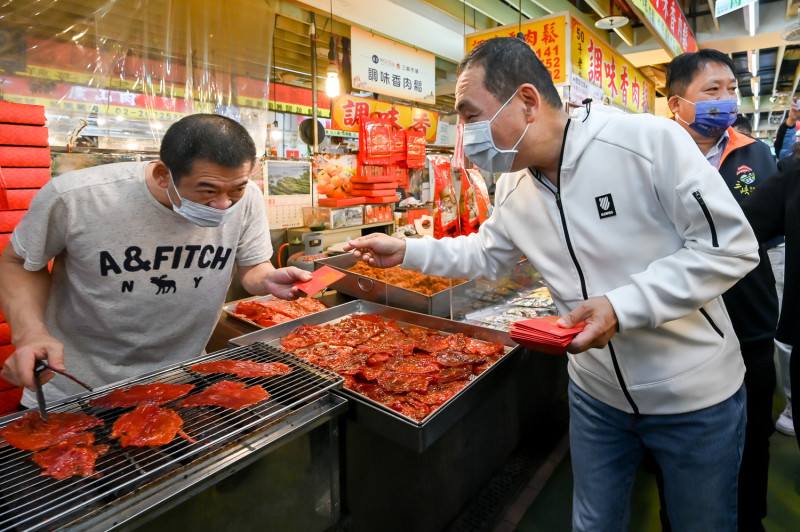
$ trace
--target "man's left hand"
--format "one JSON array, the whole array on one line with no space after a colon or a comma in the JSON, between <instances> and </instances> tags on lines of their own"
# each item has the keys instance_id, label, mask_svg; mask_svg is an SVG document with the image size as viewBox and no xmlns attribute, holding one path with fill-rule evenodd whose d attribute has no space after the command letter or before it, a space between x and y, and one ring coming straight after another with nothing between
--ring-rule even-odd
<instances>
[{"instance_id":1,"label":"man's left hand","mask_svg":"<svg viewBox=\"0 0 800 532\"><path fill-rule=\"evenodd\" d=\"M296 267L291 266L273 270L266 275L263 280L265 291L283 299L292 300L297 299L305 294L293 284L300 282L306 282L311 280L312 276L310 272Z\"/></svg>"},{"instance_id":2,"label":"man's left hand","mask_svg":"<svg viewBox=\"0 0 800 532\"><path fill-rule=\"evenodd\" d=\"M584 330L576 336L566 349L571 353L580 353L592 348L604 348L618 330L618 321L612 305L606 297L602 296L588 299L580 304L568 314L560 318L557 323L560 327L571 328L582 322L586 323Z\"/></svg>"}]
</instances>

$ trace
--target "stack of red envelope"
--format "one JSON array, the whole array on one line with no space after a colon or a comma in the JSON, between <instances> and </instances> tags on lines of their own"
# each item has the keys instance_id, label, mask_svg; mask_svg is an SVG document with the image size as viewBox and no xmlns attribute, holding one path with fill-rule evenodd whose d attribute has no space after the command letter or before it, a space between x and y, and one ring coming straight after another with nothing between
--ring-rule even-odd
<instances>
[{"instance_id":1,"label":"stack of red envelope","mask_svg":"<svg viewBox=\"0 0 800 532\"><path fill-rule=\"evenodd\" d=\"M567 346L577 334L583 331L586 324L582 322L573 328L560 328L556 323L560 316L549 316L542 318L538 318L515 322L510 331L510 337L519 344L530 349L550 354L564 354Z\"/></svg>"}]
</instances>

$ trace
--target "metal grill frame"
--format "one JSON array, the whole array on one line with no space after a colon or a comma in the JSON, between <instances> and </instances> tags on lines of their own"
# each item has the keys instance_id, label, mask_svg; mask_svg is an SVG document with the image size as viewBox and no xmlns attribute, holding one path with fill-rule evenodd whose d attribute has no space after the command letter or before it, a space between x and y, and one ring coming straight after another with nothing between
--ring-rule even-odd
<instances>
[{"instance_id":1,"label":"metal grill frame","mask_svg":"<svg viewBox=\"0 0 800 532\"><path fill-rule=\"evenodd\" d=\"M98 444L111 443L110 451L97 459L96 471L104 476L97 478L71 477L60 481L40 474L42 470L30 460L32 452L17 449L0 440L0 530L48 530L82 520L88 524L87 515L118 514L118 500L128 500L128 508L138 508L144 500L158 500L165 496L166 478L177 478L179 486L193 472L196 482L210 475L198 475L197 471L212 469L218 476L222 456L229 455L224 462L242 458L264 447L267 442L288 435L297 424L295 417L320 419L320 404L334 402L328 392L342 388L343 378L329 371L318 368L280 350L262 343L249 346L223 350L65 399L48 406L48 412L78 412L101 417L106 425L94 429ZM90 399L105 395L112 390L156 382L181 384L194 383L193 394L220 380L244 381L249 386L261 383L271 396L266 401L238 410L215 406L181 407L176 409L184 421L182 429L198 440L193 444L177 435L168 445L138 448L132 447L122 448L116 440L109 440L113 421L133 408L108 408L88 405ZM287 363L294 369L289 374L265 378L242 378L227 374L202 374L191 371L188 366L203 362L229 359ZM22 413L0 419L1 427L22 416ZM163 405L173 409L181 398ZM182 492L183 488L173 488L173 493ZM275 436L265 440L267 431ZM105 529L112 524L103 519ZM301 416L292 414L299 411L305 411Z\"/></svg>"}]
</instances>

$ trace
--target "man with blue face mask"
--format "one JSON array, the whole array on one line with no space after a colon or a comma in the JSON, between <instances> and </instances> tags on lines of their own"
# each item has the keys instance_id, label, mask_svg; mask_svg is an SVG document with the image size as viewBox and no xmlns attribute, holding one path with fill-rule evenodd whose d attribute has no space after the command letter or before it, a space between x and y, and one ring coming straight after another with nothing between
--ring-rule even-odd
<instances>
[{"instance_id":1,"label":"man with blue face mask","mask_svg":"<svg viewBox=\"0 0 800 532\"><path fill-rule=\"evenodd\" d=\"M558 323L566 328L584 320L586 327L569 345L570 454L574 479L573 531L598 532L627 530L633 481L646 449L651 451L663 469L671 519L676 530L699 531L736 531L736 489L745 420L743 380L744 368L736 338L720 296L758 263L758 246L752 231L717 171L707 163L688 135L673 121L648 115L629 115L593 106L575 119L568 117L550 75L528 45L515 38L493 38L475 47L460 63L455 107L465 124L464 153L485 169L507 172L498 180L494 212L476 234L454 238L397 239L375 234L353 240L345 247L372 265L387 267L397 264L429 274L457 277L498 277L509 271L523 254L542 275L562 316Z\"/></svg>"},{"instance_id":2,"label":"man with blue face mask","mask_svg":"<svg viewBox=\"0 0 800 532\"><path fill-rule=\"evenodd\" d=\"M772 405L776 382L774 337L778 320L778 300L775 280L768 255L768 244L759 249L760 264L722 295L740 344L741 354L746 368L747 418L745 445L739 477L739 531L744 532L763 532L762 519L766 516L769 460L769 438L774 431ZM766 180L777 172L777 165L767 145L729 127L735 119L737 103L735 91L737 84L732 60L725 54L713 49L706 49L696 52L679 55L668 65L666 79L668 102L677 122L689 133L710 164L716 168L736 201L741 202Z\"/></svg>"},{"instance_id":3,"label":"man with blue face mask","mask_svg":"<svg viewBox=\"0 0 800 532\"><path fill-rule=\"evenodd\" d=\"M257 150L245 127L224 116L200 114L183 118L168 129L162 141L159 161L106 164L54 177L37 195L0 259L0 303L11 328L16 352L5 362L2 375L7 381L26 388L22 405L35 406L33 371L35 359L45 359L55 368L67 371L94 387L153 371L201 354L216 324L235 268L246 291L292 299L301 295L294 282L310 280L310 273L296 268L275 269L269 262L272 250L263 197L257 185L250 181ZM83 391L66 378L42 375L50 381L43 388L49 402ZM53 259L52 274L46 267Z\"/></svg>"}]
</instances>

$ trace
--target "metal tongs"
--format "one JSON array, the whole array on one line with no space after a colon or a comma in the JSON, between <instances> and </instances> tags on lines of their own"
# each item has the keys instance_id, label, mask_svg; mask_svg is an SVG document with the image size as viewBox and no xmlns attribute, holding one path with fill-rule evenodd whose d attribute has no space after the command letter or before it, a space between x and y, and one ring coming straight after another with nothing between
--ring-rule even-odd
<instances>
[{"instance_id":1,"label":"metal tongs","mask_svg":"<svg viewBox=\"0 0 800 532\"><path fill-rule=\"evenodd\" d=\"M94 391L91 387L66 372L56 369L49 365L43 360L36 360L34 367L34 378L36 389L36 397L41 418L46 422L48 421L48 417L46 409L46 405L44 395L42 389L41 372L45 370L50 370L68 378L90 391Z\"/></svg>"}]
</instances>

